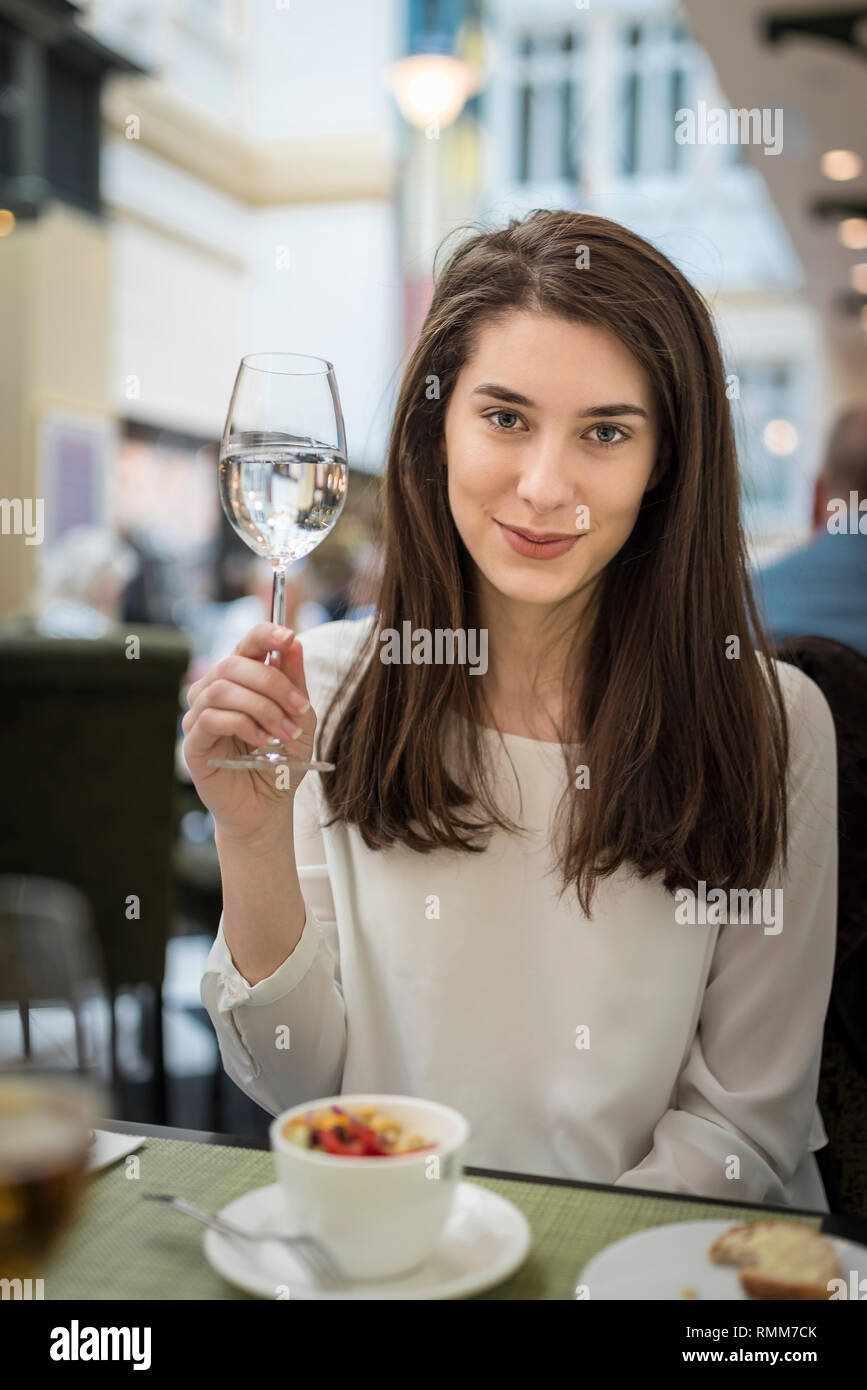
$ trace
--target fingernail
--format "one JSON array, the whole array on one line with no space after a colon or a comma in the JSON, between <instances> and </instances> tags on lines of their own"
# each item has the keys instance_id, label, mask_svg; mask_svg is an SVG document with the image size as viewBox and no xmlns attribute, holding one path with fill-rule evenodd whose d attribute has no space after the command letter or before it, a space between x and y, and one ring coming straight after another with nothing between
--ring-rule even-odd
<instances>
[{"instance_id":1,"label":"fingernail","mask_svg":"<svg viewBox=\"0 0 867 1390\"><path fill-rule=\"evenodd\" d=\"M283 627L277 626L274 630L274 636L276 640L283 641L292 635L293 630Z\"/></svg>"},{"instance_id":2,"label":"fingernail","mask_svg":"<svg viewBox=\"0 0 867 1390\"><path fill-rule=\"evenodd\" d=\"M300 731L297 726L291 720L285 719L281 725L281 729L284 734L290 737L296 737Z\"/></svg>"},{"instance_id":3,"label":"fingernail","mask_svg":"<svg viewBox=\"0 0 867 1390\"><path fill-rule=\"evenodd\" d=\"M292 740L296 739L300 737L303 731L300 727L296 727L294 732L292 735Z\"/></svg>"},{"instance_id":4,"label":"fingernail","mask_svg":"<svg viewBox=\"0 0 867 1390\"><path fill-rule=\"evenodd\" d=\"M293 692L289 697L289 703L292 709L299 714L305 713L310 707L310 702L301 692Z\"/></svg>"}]
</instances>

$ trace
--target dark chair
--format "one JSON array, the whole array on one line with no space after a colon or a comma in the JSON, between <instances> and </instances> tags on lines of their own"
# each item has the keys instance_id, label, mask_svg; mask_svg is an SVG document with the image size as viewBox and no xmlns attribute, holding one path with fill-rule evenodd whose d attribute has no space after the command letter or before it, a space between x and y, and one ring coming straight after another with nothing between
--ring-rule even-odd
<instances>
[{"instance_id":1,"label":"dark chair","mask_svg":"<svg viewBox=\"0 0 867 1390\"><path fill-rule=\"evenodd\" d=\"M3 1060L14 1065L27 1061L50 1070L79 1072L104 1085L109 1032L92 1019L89 1028L86 1019L89 1006L108 1006L104 966L92 925L92 914L88 898L73 885L42 877L0 874L0 1006L8 1015L14 1009L19 1018L21 1032L11 1031L3 1037ZM39 1020L37 1011L46 1006L58 1015L46 1029ZM63 1022L73 1026L65 1033Z\"/></svg>"},{"instance_id":2,"label":"dark chair","mask_svg":"<svg viewBox=\"0 0 867 1390\"><path fill-rule=\"evenodd\" d=\"M93 640L44 638L18 622L0 627L0 755L5 789L0 824L0 872L44 876L72 884L88 896L113 1001L119 992L147 987L151 1003L148 1051L152 1065L151 1114L159 1123L166 1120L166 1088L163 1057L162 994L166 944L172 915L172 850L175 828L174 754L178 728L180 683L189 663L188 642L177 629L144 625L136 633L118 627L113 635ZM113 1080L117 1082L116 1036L112 1033ZM127 656L132 635L139 639L138 656Z\"/></svg>"},{"instance_id":3,"label":"dark chair","mask_svg":"<svg viewBox=\"0 0 867 1390\"><path fill-rule=\"evenodd\" d=\"M817 1154L832 1209L867 1217L867 834L867 727L867 657L839 643L813 635L786 640L777 650L777 658L798 666L823 692L833 715L837 741L839 853L837 951L831 999L825 1025L819 1093L819 1104L831 1148Z\"/></svg>"}]
</instances>

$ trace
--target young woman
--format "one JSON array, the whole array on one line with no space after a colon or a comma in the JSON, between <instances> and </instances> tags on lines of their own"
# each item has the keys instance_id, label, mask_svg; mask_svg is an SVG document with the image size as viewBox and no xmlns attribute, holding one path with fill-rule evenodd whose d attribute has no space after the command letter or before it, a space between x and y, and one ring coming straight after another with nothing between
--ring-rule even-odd
<instances>
[{"instance_id":1,"label":"young woman","mask_svg":"<svg viewBox=\"0 0 867 1390\"><path fill-rule=\"evenodd\" d=\"M812 681L753 645L759 625L747 582L738 513L738 475L723 365L706 304L661 252L617 224L579 212L540 212L462 243L445 267L401 385L385 475L384 574L375 616L294 635L261 624L188 692L186 763L215 821L225 909L201 988L229 1076L269 1112L343 1090L423 1095L458 1107L471 1122L469 1164L727 1198L828 1208L813 1152L827 1141L815 1099L836 940L836 785L834 728L826 701ZM281 790L273 773L214 771L207 761L261 742L264 734L294 741L300 755L335 762L335 772L305 774ZM262 664L276 645L283 669Z\"/></svg>"}]
</instances>

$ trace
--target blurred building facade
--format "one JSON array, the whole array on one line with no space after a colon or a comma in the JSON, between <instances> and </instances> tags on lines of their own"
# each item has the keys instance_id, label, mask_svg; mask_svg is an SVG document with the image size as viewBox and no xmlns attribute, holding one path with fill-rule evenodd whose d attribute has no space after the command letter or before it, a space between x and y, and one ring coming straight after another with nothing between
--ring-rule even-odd
<instances>
[{"instance_id":1,"label":"blurred building facade","mask_svg":"<svg viewBox=\"0 0 867 1390\"><path fill-rule=\"evenodd\" d=\"M363 475L381 469L403 355L428 302L433 252L454 226L477 219L494 224L538 206L585 208L623 222L659 245L710 299L719 324L743 463L745 516L756 554L793 542L807 532L810 488L841 371L826 349L820 315L805 293L803 269L762 178L762 159L738 145L679 144L672 135L678 109L729 105L708 54L690 34L690 12L663 0L596 0L586 7L539 0L394 0L253 4L238 0L34 0L33 13L76 28L79 62L102 74L86 104L66 108L101 126L101 167L81 169L77 188L64 185L62 140L39 217L24 216L0 242L0 299L4 320L0 405L4 412L4 493L46 499L46 542L69 525L105 521L190 573L178 582L194 593L220 521L214 455L239 358L251 350L302 350L334 361L345 409L351 465ZM433 36L481 63L482 83L453 124L436 131L411 129L400 117L389 87L388 70L404 54L425 50ZM0 27L0 177L17 96L40 76L32 45L5 44ZM19 607L34 590L39 548L3 539L0 568L3 611Z\"/></svg>"},{"instance_id":2,"label":"blurred building facade","mask_svg":"<svg viewBox=\"0 0 867 1390\"><path fill-rule=\"evenodd\" d=\"M729 106L708 56L691 37L683 10L665 0L639 4L615 0L569 11L545 0L492 0L492 36L496 52L485 102L486 166L485 211L492 218L537 207L579 207L623 223L657 245L711 301L719 328L742 465L745 526L759 548L806 529L814 461L821 441L823 388L818 318L804 299L801 267L759 173L748 160L744 145L679 144L674 137L678 110Z\"/></svg>"},{"instance_id":3,"label":"blurred building facade","mask_svg":"<svg viewBox=\"0 0 867 1390\"><path fill-rule=\"evenodd\" d=\"M395 213L396 121L382 76L403 41L396 3L379 3L366 10L346 0L327 6L242 5L229 0L96 0L81 6L43 3L115 57L120 71L101 91L102 144L97 196L85 207L53 185L38 218L21 218L0 244L0 292L7 329L2 350L8 409L3 491L22 497L44 496L47 528L106 521L139 538L165 561L188 557L192 585L198 558L220 524L215 455L239 358L253 350L293 350L328 357L337 368L353 468L367 473L380 467L401 337L401 294ZM0 562L4 611L16 610L34 594L39 546L5 545ZM21 341L36 344L34 369L20 360ZM63 479L79 500L59 506Z\"/></svg>"}]
</instances>

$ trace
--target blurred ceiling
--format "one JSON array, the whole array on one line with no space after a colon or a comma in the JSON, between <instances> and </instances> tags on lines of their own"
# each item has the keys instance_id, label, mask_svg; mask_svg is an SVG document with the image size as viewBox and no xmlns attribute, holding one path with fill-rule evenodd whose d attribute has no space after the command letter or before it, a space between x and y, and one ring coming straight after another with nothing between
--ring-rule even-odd
<instances>
[{"instance_id":1,"label":"blurred ceiling","mask_svg":"<svg viewBox=\"0 0 867 1390\"><path fill-rule=\"evenodd\" d=\"M780 4L743 0L685 0L684 5L694 36L708 52L731 107L783 109L783 149L778 155L766 155L760 145L750 146L747 153L764 178L805 271L807 296L822 313L830 342L843 351L863 353L867 334L859 316L867 297L851 290L850 266L867 261L867 249L849 250L838 241L837 229L840 216L867 216L867 5L846 5L834 0L781 0ZM835 149L855 150L865 163L860 177L845 182L828 179L819 168L822 153ZM816 215L823 204L830 215Z\"/></svg>"}]
</instances>

